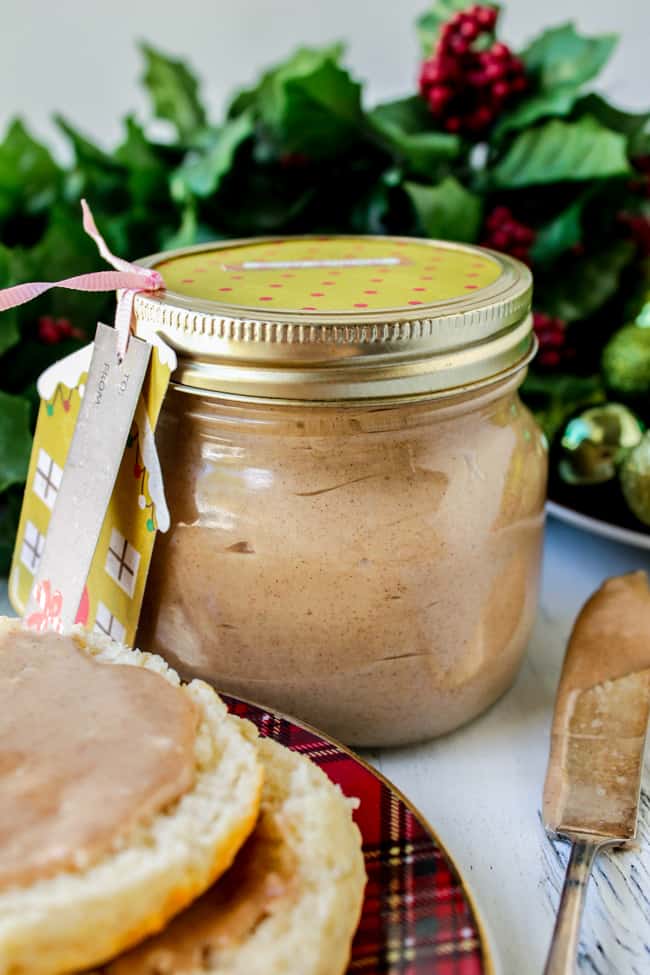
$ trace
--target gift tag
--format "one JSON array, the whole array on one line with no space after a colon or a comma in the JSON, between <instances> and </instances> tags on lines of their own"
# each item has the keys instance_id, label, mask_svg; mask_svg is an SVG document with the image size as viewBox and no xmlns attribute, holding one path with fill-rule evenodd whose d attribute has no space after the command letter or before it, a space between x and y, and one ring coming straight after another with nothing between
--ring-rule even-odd
<instances>
[{"instance_id":1,"label":"gift tag","mask_svg":"<svg viewBox=\"0 0 650 975\"><path fill-rule=\"evenodd\" d=\"M52 512L25 614L26 625L41 629L65 630L75 623L109 503L111 499L149 364L152 346L132 336L123 361L117 361L115 329L100 323L97 330L84 393L64 469L35 470L34 489ZM128 571L124 552L119 551L114 554L123 571Z\"/></svg>"}]
</instances>

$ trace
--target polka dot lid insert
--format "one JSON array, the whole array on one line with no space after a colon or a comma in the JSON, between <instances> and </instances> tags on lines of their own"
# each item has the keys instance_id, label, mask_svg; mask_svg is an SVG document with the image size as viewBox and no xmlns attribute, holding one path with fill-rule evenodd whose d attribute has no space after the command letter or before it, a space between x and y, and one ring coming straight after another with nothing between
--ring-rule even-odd
<instances>
[{"instance_id":1,"label":"polka dot lid insert","mask_svg":"<svg viewBox=\"0 0 650 975\"><path fill-rule=\"evenodd\" d=\"M185 254L156 264L169 290L190 298L219 302L246 309L281 310L287 312L315 311L323 313L346 313L357 309L385 313L457 299L494 283L503 274L500 264L487 254L401 240L393 241L382 238L334 238L320 239L283 239L249 243L216 251Z\"/></svg>"},{"instance_id":2,"label":"polka dot lid insert","mask_svg":"<svg viewBox=\"0 0 650 975\"><path fill-rule=\"evenodd\" d=\"M180 358L177 380L183 384L226 394L312 401L419 396L485 382L529 358L533 344L529 318L531 279L528 269L509 257L467 245L407 238L330 236L259 239L205 245L155 256L142 262L160 270L167 290L156 294L140 294L136 300L137 333L145 337L154 330L176 348Z\"/></svg>"}]
</instances>

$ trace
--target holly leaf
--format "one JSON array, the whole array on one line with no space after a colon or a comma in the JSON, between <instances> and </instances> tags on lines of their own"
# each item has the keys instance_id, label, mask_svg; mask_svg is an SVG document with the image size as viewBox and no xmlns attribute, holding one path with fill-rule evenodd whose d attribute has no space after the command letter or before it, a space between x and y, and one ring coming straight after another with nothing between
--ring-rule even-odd
<instances>
[{"instance_id":1,"label":"holly leaf","mask_svg":"<svg viewBox=\"0 0 650 975\"><path fill-rule=\"evenodd\" d=\"M568 207L562 211L553 219L537 230L535 239L530 252L534 262L540 264L547 264L553 262L562 254L581 241L582 233L581 217L586 201L586 194L577 199Z\"/></svg>"},{"instance_id":2,"label":"holly leaf","mask_svg":"<svg viewBox=\"0 0 650 975\"><path fill-rule=\"evenodd\" d=\"M3 141L0 145L0 223L15 214L39 215L47 211L59 194L62 183L62 172L47 149L33 138L20 120L14 120L9 126Z\"/></svg>"},{"instance_id":3,"label":"holly leaf","mask_svg":"<svg viewBox=\"0 0 650 975\"><path fill-rule=\"evenodd\" d=\"M441 26L459 12L467 10L471 5L467 0L436 0L432 7L418 18L416 25L417 32L422 52L426 57L431 54L437 41ZM487 4L498 9L497 4Z\"/></svg>"},{"instance_id":4,"label":"holly leaf","mask_svg":"<svg viewBox=\"0 0 650 975\"><path fill-rule=\"evenodd\" d=\"M23 495L22 488L15 486L4 493L0 499L0 574L7 575L11 564L14 542L18 527Z\"/></svg>"},{"instance_id":5,"label":"holly leaf","mask_svg":"<svg viewBox=\"0 0 650 975\"><path fill-rule=\"evenodd\" d=\"M196 78L183 61L170 58L146 43L141 43L140 48L145 59L145 72L142 79L152 101L153 112L156 117L170 122L174 126L181 141L190 140L195 133L206 125L206 114L199 97L199 86Z\"/></svg>"},{"instance_id":6,"label":"holly leaf","mask_svg":"<svg viewBox=\"0 0 650 975\"><path fill-rule=\"evenodd\" d=\"M27 475L32 439L30 429L30 403L25 397L12 395L0 390L0 494L12 485L24 483Z\"/></svg>"},{"instance_id":7,"label":"holly leaf","mask_svg":"<svg viewBox=\"0 0 650 975\"><path fill-rule=\"evenodd\" d=\"M0 357L20 340L20 333L18 325L18 316L16 308L0 312ZM0 290L17 283L13 270L13 252L0 244Z\"/></svg>"},{"instance_id":8,"label":"holly leaf","mask_svg":"<svg viewBox=\"0 0 650 975\"><path fill-rule=\"evenodd\" d=\"M529 94L522 97L511 110L507 110L496 125L492 136L499 139L507 132L526 128L543 118L568 116L578 101L583 84L599 73L609 58L618 40L617 35L611 34L589 37L578 34L573 23L569 23L547 30L534 40L522 54L527 75L532 82Z\"/></svg>"},{"instance_id":9,"label":"holly leaf","mask_svg":"<svg viewBox=\"0 0 650 975\"><path fill-rule=\"evenodd\" d=\"M522 398L534 413L550 443L562 429L569 416L578 410L605 401L605 394L600 376L582 376L555 373L543 374L535 372L533 367L529 372L521 389Z\"/></svg>"},{"instance_id":10,"label":"holly leaf","mask_svg":"<svg viewBox=\"0 0 650 975\"><path fill-rule=\"evenodd\" d=\"M535 128L520 132L492 171L489 180L494 188L515 188L566 181L581 181L627 175L630 171L626 153L626 142L623 136L604 127L594 117L585 116L575 122L565 122L555 118Z\"/></svg>"},{"instance_id":11,"label":"holly leaf","mask_svg":"<svg viewBox=\"0 0 650 975\"><path fill-rule=\"evenodd\" d=\"M498 140L508 132L526 128L543 118L552 117L561 117L569 115L579 98L579 89L572 85L554 87L547 91L541 91L518 101L513 109L505 111L492 131L492 138Z\"/></svg>"},{"instance_id":12,"label":"holly leaf","mask_svg":"<svg viewBox=\"0 0 650 975\"><path fill-rule=\"evenodd\" d=\"M435 186L426 186L408 181L403 185L409 197L421 228L429 237L468 242L475 241L480 228L482 215L482 202L480 198L468 190L451 175Z\"/></svg>"},{"instance_id":13,"label":"holly leaf","mask_svg":"<svg viewBox=\"0 0 650 975\"><path fill-rule=\"evenodd\" d=\"M544 311L569 323L587 318L599 309L618 291L621 273L634 257L635 246L627 241L619 241L593 254L582 257L562 269L562 273L554 272L543 279L539 278L537 292Z\"/></svg>"},{"instance_id":14,"label":"holly leaf","mask_svg":"<svg viewBox=\"0 0 650 975\"><path fill-rule=\"evenodd\" d=\"M578 116L586 115L594 118L604 126L625 136L628 144L628 154L633 157L642 154L646 151L648 136L650 132L650 112L630 113L622 110L614 106L598 94L592 93L580 99L576 104L575 113Z\"/></svg>"},{"instance_id":15,"label":"holly leaf","mask_svg":"<svg viewBox=\"0 0 650 975\"><path fill-rule=\"evenodd\" d=\"M127 183L132 204L145 206L156 201L163 202L168 193L168 183L169 173L172 167L164 155L166 147L158 146L148 140L142 127L133 116L127 116L124 123L126 131L124 140L115 152L114 158L127 172Z\"/></svg>"},{"instance_id":16,"label":"holly leaf","mask_svg":"<svg viewBox=\"0 0 650 975\"><path fill-rule=\"evenodd\" d=\"M361 104L361 87L339 63L342 50L339 45L323 49L301 48L287 61L264 76L256 92L259 115L277 141L282 152L300 154L313 158L328 159L357 142L363 123Z\"/></svg>"},{"instance_id":17,"label":"holly leaf","mask_svg":"<svg viewBox=\"0 0 650 975\"><path fill-rule=\"evenodd\" d=\"M225 122L221 128L214 131L211 144L203 152L191 152L173 175L171 183L172 194L176 200L185 201L189 196L208 197L214 194L219 188L223 179L232 167L239 147L252 136L255 127L251 113L245 113Z\"/></svg>"},{"instance_id":18,"label":"holly leaf","mask_svg":"<svg viewBox=\"0 0 650 975\"><path fill-rule=\"evenodd\" d=\"M577 88L597 75L608 61L618 41L618 36L614 34L607 34L591 37L578 34L572 21L547 30L531 42L521 55L527 74L532 75L540 89L549 91L558 86L573 86Z\"/></svg>"},{"instance_id":19,"label":"holly leaf","mask_svg":"<svg viewBox=\"0 0 650 975\"><path fill-rule=\"evenodd\" d=\"M432 119L421 98L414 96L408 98L376 106L367 116L368 121L378 136L380 143L416 174L427 176L437 175L441 165L453 161L461 154L463 146L460 138L456 135L442 132L432 129Z\"/></svg>"}]
</instances>

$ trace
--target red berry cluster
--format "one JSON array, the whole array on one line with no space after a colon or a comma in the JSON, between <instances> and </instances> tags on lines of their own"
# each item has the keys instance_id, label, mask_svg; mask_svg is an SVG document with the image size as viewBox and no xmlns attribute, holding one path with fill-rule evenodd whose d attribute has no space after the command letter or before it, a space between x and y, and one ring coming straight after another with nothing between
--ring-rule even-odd
<instances>
[{"instance_id":1,"label":"red berry cluster","mask_svg":"<svg viewBox=\"0 0 650 975\"><path fill-rule=\"evenodd\" d=\"M537 365L549 369L557 368L566 359L571 357L573 351L567 346L566 323L560 318L551 316L543 312L533 311L533 327L539 343L539 350L536 361Z\"/></svg>"},{"instance_id":2,"label":"red berry cluster","mask_svg":"<svg viewBox=\"0 0 650 975\"><path fill-rule=\"evenodd\" d=\"M487 216L484 226L484 236L481 243L485 246L508 254L530 264L530 249L535 239L535 231L530 227L518 221L506 206L497 206Z\"/></svg>"},{"instance_id":3,"label":"red berry cluster","mask_svg":"<svg viewBox=\"0 0 650 975\"><path fill-rule=\"evenodd\" d=\"M64 318L60 318L56 319L51 316L41 316L38 321L38 336L40 341L49 345L57 344L67 338L74 338L81 339L85 338L85 333L72 325L70 321Z\"/></svg>"},{"instance_id":4,"label":"red berry cluster","mask_svg":"<svg viewBox=\"0 0 650 975\"><path fill-rule=\"evenodd\" d=\"M527 83L523 64L504 43L495 42L488 48L478 50L477 40L486 35L493 39L498 13L494 7L477 5L456 14L443 26L433 55L422 63L419 82L421 95L425 98L433 114L447 131L478 137L484 134L510 99L525 90Z\"/></svg>"}]
</instances>

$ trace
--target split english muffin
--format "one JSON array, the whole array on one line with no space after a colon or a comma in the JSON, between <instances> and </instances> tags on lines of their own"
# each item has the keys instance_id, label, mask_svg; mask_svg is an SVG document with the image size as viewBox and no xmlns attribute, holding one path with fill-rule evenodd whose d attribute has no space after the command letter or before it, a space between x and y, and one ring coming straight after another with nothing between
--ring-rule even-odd
<instances>
[{"instance_id":1,"label":"split english muffin","mask_svg":"<svg viewBox=\"0 0 650 975\"><path fill-rule=\"evenodd\" d=\"M351 803L312 761L270 740L260 739L257 746L266 770L260 820L227 874L159 933L107 965L93 975L342 975L347 966L352 939L359 920L366 878L360 836L351 816Z\"/></svg>"},{"instance_id":2,"label":"split english muffin","mask_svg":"<svg viewBox=\"0 0 650 975\"><path fill-rule=\"evenodd\" d=\"M52 975L97 966L157 931L212 884L229 866L257 820L263 778L253 725L228 715L225 705L208 685L198 680L182 686L176 673L157 656L121 647L95 634L33 634L16 621L0 619L0 975Z\"/></svg>"}]
</instances>

